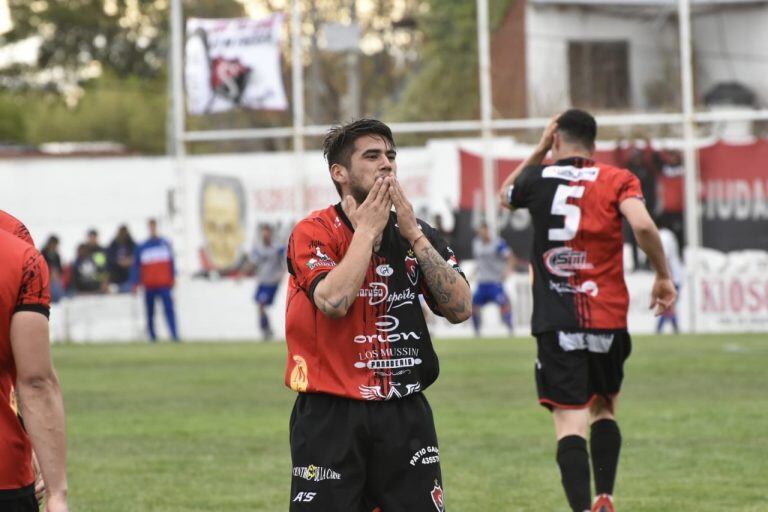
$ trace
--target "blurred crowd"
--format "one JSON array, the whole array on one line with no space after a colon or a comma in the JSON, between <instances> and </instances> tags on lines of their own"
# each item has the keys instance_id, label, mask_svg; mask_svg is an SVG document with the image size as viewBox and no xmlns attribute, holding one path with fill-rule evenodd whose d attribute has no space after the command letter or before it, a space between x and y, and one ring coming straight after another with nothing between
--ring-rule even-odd
<instances>
[{"instance_id":1,"label":"blurred crowd","mask_svg":"<svg viewBox=\"0 0 768 512\"><path fill-rule=\"evenodd\" d=\"M99 239L99 233L94 229L89 229L83 241L77 245L76 252L67 264L59 251L60 239L56 234L50 235L40 250L46 261L50 270L51 296L53 302L59 301L62 297L83 294L123 293L131 291L133 285L131 275L137 245L127 226L121 225L108 245L104 247Z\"/></svg>"}]
</instances>

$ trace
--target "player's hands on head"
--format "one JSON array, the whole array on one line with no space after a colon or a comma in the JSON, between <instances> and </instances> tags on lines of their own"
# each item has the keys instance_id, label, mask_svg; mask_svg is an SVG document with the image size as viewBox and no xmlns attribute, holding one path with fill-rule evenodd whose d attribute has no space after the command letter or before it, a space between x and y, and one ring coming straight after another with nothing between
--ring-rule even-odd
<instances>
[{"instance_id":1,"label":"player's hands on head","mask_svg":"<svg viewBox=\"0 0 768 512\"><path fill-rule=\"evenodd\" d=\"M549 123L545 129L540 140L538 144L538 150L542 152L549 151L553 144L555 134L558 128L558 124L557 121L560 115L559 113L551 118Z\"/></svg>"},{"instance_id":2,"label":"player's hands on head","mask_svg":"<svg viewBox=\"0 0 768 512\"><path fill-rule=\"evenodd\" d=\"M388 221L392 203L389 193L391 182L384 178L378 178L371 189L365 201L356 208L350 218L356 231L360 231L371 235L374 240L382 233Z\"/></svg>"},{"instance_id":3,"label":"player's hands on head","mask_svg":"<svg viewBox=\"0 0 768 512\"><path fill-rule=\"evenodd\" d=\"M418 225L412 205L406 196L399 182L393 176L386 179L393 181L390 190L390 195L396 211L398 224L401 235L405 238L412 244L422 233Z\"/></svg>"},{"instance_id":4,"label":"player's hands on head","mask_svg":"<svg viewBox=\"0 0 768 512\"><path fill-rule=\"evenodd\" d=\"M651 293L651 299L649 309L654 309L654 313L657 317L674 306L677 295L677 290L672 280L668 278L661 278L657 277L654 282Z\"/></svg>"}]
</instances>

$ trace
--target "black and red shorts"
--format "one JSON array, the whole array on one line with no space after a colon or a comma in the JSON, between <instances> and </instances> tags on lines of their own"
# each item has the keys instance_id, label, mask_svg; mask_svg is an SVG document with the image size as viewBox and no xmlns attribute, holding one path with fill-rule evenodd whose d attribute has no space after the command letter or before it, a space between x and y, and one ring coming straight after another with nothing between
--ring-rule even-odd
<instances>
[{"instance_id":1,"label":"black and red shorts","mask_svg":"<svg viewBox=\"0 0 768 512\"><path fill-rule=\"evenodd\" d=\"M624 374L623 369L624 363L631 353L631 337L626 331L603 332L597 333L556 331L537 334L536 338L538 347L535 373L539 402L544 406L550 409L556 408L577 409L589 407L598 396L605 400L609 408L613 411L614 399L620 390Z\"/></svg>"},{"instance_id":2,"label":"black and red shorts","mask_svg":"<svg viewBox=\"0 0 768 512\"><path fill-rule=\"evenodd\" d=\"M290 440L292 463L290 511L355 512L371 512L378 507L385 512L429 512L444 511L439 453L431 408L422 393L387 401L363 401L323 394L300 393L295 403L290 422Z\"/></svg>"}]
</instances>

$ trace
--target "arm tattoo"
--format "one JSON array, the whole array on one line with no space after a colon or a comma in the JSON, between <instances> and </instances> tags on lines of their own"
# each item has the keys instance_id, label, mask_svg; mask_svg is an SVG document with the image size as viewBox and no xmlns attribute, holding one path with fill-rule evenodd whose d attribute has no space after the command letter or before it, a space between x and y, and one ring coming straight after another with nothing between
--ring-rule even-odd
<instances>
[{"instance_id":1,"label":"arm tattoo","mask_svg":"<svg viewBox=\"0 0 768 512\"><path fill-rule=\"evenodd\" d=\"M343 296L336 301L332 301L328 299L320 298L317 304L318 309L323 313L328 314L340 308L346 311L348 309L350 301L348 296Z\"/></svg>"},{"instance_id":2,"label":"arm tattoo","mask_svg":"<svg viewBox=\"0 0 768 512\"><path fill-rule=\"evenodd\" d=\"M431 244L422 244L422 248L416 251L416 256L429 289L438 304L439 309L447 316L455 316L464 313L467 309L467 303L459 297L452 297L456 282L461 278L458 272L448 264Z\"/></svg>"}]
</instances>

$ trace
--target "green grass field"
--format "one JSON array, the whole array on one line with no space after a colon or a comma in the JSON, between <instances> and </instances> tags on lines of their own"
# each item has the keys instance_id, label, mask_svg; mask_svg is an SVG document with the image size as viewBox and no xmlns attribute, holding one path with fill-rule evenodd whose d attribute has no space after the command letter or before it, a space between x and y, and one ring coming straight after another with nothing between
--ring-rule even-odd
<instances>
[{"instance_id":1,"label":"green grass field","mask_svg":"<svg viewBox=\"0 0 768 512\"><path fill-rule=\"evenodd\" d=\"M289 499L290 464L287 427L294 394L282 385L285 357L284 344L229 343L179 345L55 345L54 359L63 384L68 420L71 507L75 512L168 511L286 511ZM717 336L636 337L619 408L624 444L616 492L619 511L768 511L768 335L721 335ZM441 377L427 392L436 417L447 509L454 512L519 511L567 511L554 458L555 447L549 414L536 403L533 379L534 342L530 338L436 341L441 361Z\"/></svg>"}]
</instances>

